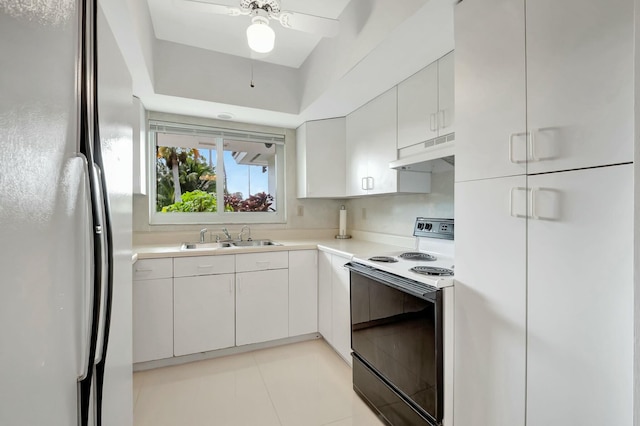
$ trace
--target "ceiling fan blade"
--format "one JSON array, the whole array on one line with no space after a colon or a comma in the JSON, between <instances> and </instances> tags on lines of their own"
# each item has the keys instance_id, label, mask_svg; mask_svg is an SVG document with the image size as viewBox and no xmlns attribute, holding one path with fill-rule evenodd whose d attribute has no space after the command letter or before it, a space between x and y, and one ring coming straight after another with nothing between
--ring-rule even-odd
<instances>
[{"instance_id":1,"label":"ceiling fan blade","mask_svg":"<svg viewBox=\"0 0 640 426\"><path fill-rule=\"evenodd\" d=\"M337 35L339 31L339 21L334 19L293 12L284 11L272 17L280 22L283 27L294 29L300 31L319 35L325 37L333 37Z\"/></svg>"},{"instance_id":2,"label":"ceiling fan blade","mask_svg":"<svg viewBox=\"0 0 640 426\"><path fill-rule=\"evenodd\" d=\"M182 9L202 13L209 13L232 16L248 15L249 12L236 7L211 3L205 1L191 0L174 0L174 4Z\"/></svg>"}]
</instances>

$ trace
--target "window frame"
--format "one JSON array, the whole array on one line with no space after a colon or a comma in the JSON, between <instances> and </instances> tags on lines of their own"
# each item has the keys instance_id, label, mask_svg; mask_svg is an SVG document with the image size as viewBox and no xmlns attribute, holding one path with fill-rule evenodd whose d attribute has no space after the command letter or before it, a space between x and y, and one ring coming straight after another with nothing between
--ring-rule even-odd
<instances>
[{"instance_id":1,"label":"window frame","mask_svg":"<svg viewBox=\"0 0 640 426\"><path fill-rule=\"evenodd\" d=\"M206 225L235 224L286 224L286 164L285 160L286 152L285 135L243 130L227 129L199 124L198 125L155 119L148 119L147 124L148 135L147 142L147 170L149 225L189 225L193 224ZM276 148L275 173L276 177L275 212L227 212L223 209L216 212L176 212L164 213L156 211L157 186L156 165L156 136L157 128L164 125L171 130L182 129L178 134L194 134L216 140L217 161L216 176L224 176L224 136L228 135L226 139L238 139L238 135L249 135L247 140L261 143L257 140L251 140L250 136L272 138ZM220 136L210 136L203 132L215 134L219 132ZM223 191L221 184L217 195Z\"/></svg>"}]
</instances>

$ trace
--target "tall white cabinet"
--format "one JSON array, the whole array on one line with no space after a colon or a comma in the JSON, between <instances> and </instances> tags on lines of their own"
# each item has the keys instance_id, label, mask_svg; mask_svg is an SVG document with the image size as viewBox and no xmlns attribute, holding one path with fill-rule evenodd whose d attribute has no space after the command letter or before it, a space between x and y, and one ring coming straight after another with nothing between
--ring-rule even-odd
<instances>
[{"instance_id":1,"label":"tall white cabinet","mask_svg":"<svg viewBox=\"0 0 640 426\"><path fill-rule=\"evenodd\" d=\"M633 59L633 0L599 0L555 2L548 0L474 0L456 5L456 274L454 416L456 426L628 425L632 424L633 318L632 254L633 250Z\"/></svg>"}]
</instances>

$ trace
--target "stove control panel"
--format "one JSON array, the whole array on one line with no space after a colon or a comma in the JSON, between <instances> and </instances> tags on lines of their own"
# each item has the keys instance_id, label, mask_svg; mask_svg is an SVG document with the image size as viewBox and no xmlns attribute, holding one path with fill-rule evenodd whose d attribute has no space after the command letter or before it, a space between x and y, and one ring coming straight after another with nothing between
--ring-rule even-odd
<instances>
[{"instance_id":1,"label":"stove control panel","mask_svg":"<svg viewBox=\"0 0 640 426\"><path fill-rule=\"evenodd\" d=\"M454 240L454 219L432 218L417 217L415 223L413 236L422 237L443 239Z\"/></svg>"}]
</instances>

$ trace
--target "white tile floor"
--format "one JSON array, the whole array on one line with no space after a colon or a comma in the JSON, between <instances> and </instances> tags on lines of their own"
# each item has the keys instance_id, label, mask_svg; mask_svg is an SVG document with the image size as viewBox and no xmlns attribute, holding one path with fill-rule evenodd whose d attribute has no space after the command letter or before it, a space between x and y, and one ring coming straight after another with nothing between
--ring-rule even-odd
<instances>
[{"instance_id":1,"label":"white tile floor","mask_svg":"<svg viewBox=\"0 0 640 426\"><path fill-rule=\"evenodd\" d=\"M383 425L354 392L352 388L350 367L322 340L314 340L249 353L136 373L134 375L134 422L135 426L367 426L378 426Z\"/></svg>"}]
</instances>

